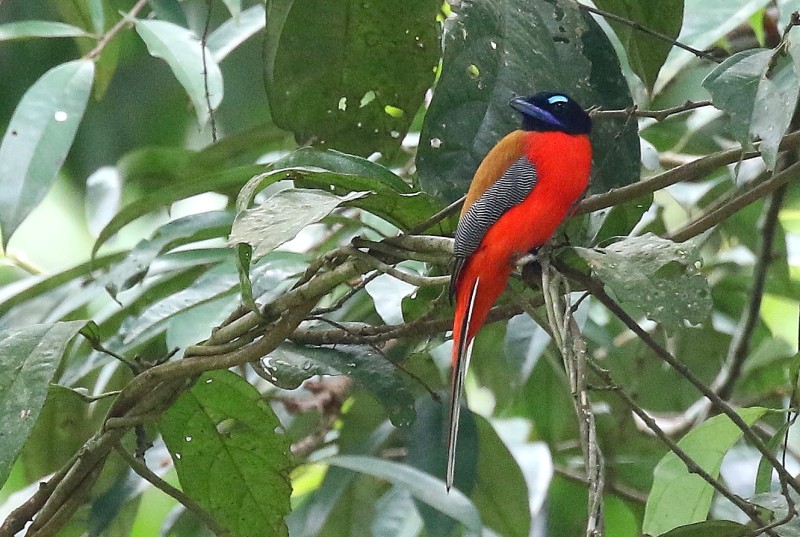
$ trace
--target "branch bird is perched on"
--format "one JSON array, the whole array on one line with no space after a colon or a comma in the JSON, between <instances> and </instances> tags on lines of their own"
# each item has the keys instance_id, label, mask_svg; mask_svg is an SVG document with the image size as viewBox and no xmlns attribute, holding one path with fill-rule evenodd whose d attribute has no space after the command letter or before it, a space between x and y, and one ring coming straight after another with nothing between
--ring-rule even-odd
<instances>
[{"instance_id":1,"label":"branch bird is perched on","mask_svg":"<svg viewBox=\"0 0 800 537\"><path fill-rule=\"evenodd\" d=\"M591 121L585 109L565 94L547 92L511 100L510 105L522 115L522 130L515 130L500 140L481 162L468 191L455 236L455 262L450 288L451 297L455 297L455 314L453 331L452 378L450 405L446 482L448 490L452 487L455 468L455 453L463 384L474 338L492 306L505 287L517 259L547 242L588 186L592 156L590 141Z\"/></svg>"}]
</instances>

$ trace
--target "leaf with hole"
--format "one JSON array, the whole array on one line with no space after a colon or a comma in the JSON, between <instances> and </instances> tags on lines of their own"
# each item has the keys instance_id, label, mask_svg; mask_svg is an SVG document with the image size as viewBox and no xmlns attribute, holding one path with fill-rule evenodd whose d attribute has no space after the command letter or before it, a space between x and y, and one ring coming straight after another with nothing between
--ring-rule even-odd
<instances>
[{"instance_id":1,"label":"leaf with hole","mask_svg":"<svg viewBox=\"0 0 800 537\"><path fill-rule=\"evenodd\" d=\"M640 309L651 319L673 329L680 327L685 319L695 325L705 320L711 311L711 296L708 282L699 269L702 263L697 247L690 243L675 243L648 233L641 236L628 238L603 248L592 249L576 247L575 251L588 262L594 275L606 285L623 305Z\"/></svg>"},{"instance_id":2,"label":"leaf with hole","mask_svg":"<svg viewBox=\"0 0 800 537\"><path fill-rule=\"evenodd\" d=\"M293 132L299 145L310 143L365 156L378 152L390 154L396 153L423 100L424 94L433 82L440 44L436 19L441 3L433 0L406 0L400 9L393 9L389 15L381 3L374 0L351 0L335 3L324 0L277 0L269 2L265 48L265 74L268 100L275 124Z\"/></svg>"},{"instance_id":3,"label":"leaf with hole","mask_svg":"<svg viewBox=\"0 0 800 537\"><path fill-rule=\"evenodd\" d=\"M450 203L465 193L480 162L500 138L521 125L518 116L508 105L511 97L555 90L567 92L586 108L597 105L608 109L625 108L633 104L629 89L621 71L617 55L604 32L591 17L584 15L574 3L563 0L496 0L491 2L464 2L456 16L448 21L445 28L442 70L423 124L416 162L422 188L439 199ZM640 147L636 124L622 119L594 121L591 138L594 150L593 174L590 191L598 193L639 180Z\"/></svg>"}]
</instances>

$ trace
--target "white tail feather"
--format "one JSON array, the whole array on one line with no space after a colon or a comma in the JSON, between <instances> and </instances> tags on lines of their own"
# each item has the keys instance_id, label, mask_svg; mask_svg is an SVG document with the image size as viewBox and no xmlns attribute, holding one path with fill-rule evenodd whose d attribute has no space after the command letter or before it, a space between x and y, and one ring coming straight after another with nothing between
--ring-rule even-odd
<instances>
[{"instance_id":1,"label":"white tail feather","mask_svg":"<svg viewBox=\"0 0 800 537\"><path fill-rule=\"evenodd\" d=\"M457 359L452 375L449 415L449 429L447 447L447 460L446 485L448 492L452 487L454 479L456 450L463 386L472 352L472 341L466 341L479 285L479 278L476 279L471 290L469 301L461 326L459 341L454 342L457 346Z\"/></svg>"}]
</instances>

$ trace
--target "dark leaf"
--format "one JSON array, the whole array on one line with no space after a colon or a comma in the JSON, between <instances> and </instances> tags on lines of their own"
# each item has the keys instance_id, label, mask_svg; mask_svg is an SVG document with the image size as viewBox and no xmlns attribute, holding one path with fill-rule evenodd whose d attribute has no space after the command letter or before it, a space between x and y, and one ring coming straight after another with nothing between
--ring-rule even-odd
<instances>
[{"instance_id":1,"label":"dark leaf","mask_svg":"<svg viewBox=\"0 0 800 537\"><path fill-rule=\"evenodd\" d=\"M325 0L277 0L269 3L265 49L267 90L273 117L277 125L293 132L299 144L311 143L365 156L377 151L386 154L396 151L422 102L424 92L433 83L435 67L439 58L439 39L435 20L440 4L432 0L407 0L400 9L393 9L390 16L375 0L350 0L333 4Z\"/></svg>"},{"instance_id":2,"label":"dark leaf","mask_svg":"<svg viewBox=\"0 0 800 537\"><path fill-rule=\"evenodd\" d=\"M573 3L562 0L498 0L491 2L464 3L455 18L446 24L442 71L424 122L417 158L417 165L422 188L442 200L451 201L464 194L479 163L501 136L519 127L519 120L508 104L511 97L545 91L565 91L585 107L624 108L633 103L620 69L616 53L603 32L591 17L585 17ZM636 123L623 120L597 120L593 128L594 168L591 192L596 193L639 180L639 144Z\"/></svg>"}]
</instances>

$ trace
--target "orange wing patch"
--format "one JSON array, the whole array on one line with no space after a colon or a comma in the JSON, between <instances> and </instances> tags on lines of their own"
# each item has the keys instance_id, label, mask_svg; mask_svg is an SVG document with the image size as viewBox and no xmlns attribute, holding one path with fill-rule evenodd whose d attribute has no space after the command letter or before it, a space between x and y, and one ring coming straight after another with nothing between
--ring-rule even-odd
<instances>
[{"instance_id":1,"label":"orange wing patch","mask_svg":"<svg viewBox=\"0 0 800 537\"><path fill-rule=\"evenodd\" d=\"M473 178L460 214L463 216L469 208L489 187L496 182L515 161L525 154L525 132L521 130L515 130L510 133L500 140L485 157L478 168Z\"/></svg>"}]
</instances>

